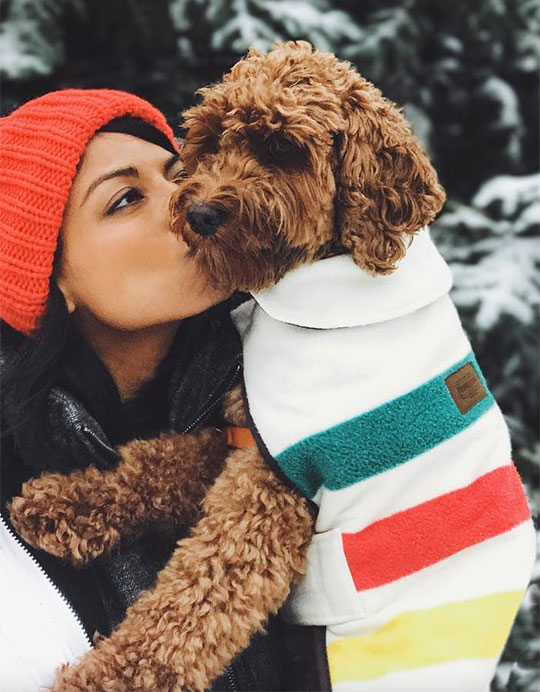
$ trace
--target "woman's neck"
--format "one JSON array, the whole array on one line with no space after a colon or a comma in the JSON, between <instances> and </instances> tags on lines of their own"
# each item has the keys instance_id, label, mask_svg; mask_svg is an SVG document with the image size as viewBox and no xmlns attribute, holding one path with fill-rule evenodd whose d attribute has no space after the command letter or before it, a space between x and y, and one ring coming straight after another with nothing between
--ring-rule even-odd
<instances>
[{"instance_id":1,"label":"woman's neck","mask_svg":"<svg viewBox=\"0 0 540 692\"><path fill-rule=\"evenodd\" d=\"M144 384L153 378L157 369L169 351L176 334L180 321L171 322L133 331L117 330L87 316L79 315L77 327L109 371L115 382L122 401L132 399Z\"/></svg>"}]
</instances>

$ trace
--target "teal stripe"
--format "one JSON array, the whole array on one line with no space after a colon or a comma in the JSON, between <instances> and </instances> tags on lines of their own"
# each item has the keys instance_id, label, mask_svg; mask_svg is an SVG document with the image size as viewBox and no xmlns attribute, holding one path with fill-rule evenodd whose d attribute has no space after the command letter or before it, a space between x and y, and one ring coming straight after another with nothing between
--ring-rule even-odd
<instances>
[{"instance_id":1,"label":"teal stripe","mask_svg":"<svg viewBox=\"0 0 540 692\"><path fill-rule=\"evenodd\" d=\"M305 496L312 498L321 485L333 490L343 489L365 479L400 465L459 433L478 419L495 403L474 356L471 352L467 357L436 377L414 390L362 415L302 440L276 456L276 460L283 471ZM465 414L460 413L445 384L445 379L467 363L471 363L488 394Z\"/></svg>"}]
</instances>

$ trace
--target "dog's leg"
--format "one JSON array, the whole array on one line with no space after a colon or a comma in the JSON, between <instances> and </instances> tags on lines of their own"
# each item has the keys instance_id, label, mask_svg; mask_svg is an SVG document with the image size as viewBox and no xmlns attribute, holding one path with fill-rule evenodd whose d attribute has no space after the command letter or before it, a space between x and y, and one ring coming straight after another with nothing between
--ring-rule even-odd
<instances>
[{"instance_id":1,"label":"dog's leg","mask_svg":"<svg viewBox=\"0 0 540 692\"><path fill-rule=\"evenodd\" d=\"M158 577L156 586L143 594L129 610L125 619L109 638L102 640L78 664L60 669L53 692L177 692L181 691L198 692L206 690L232 659L247 646L252 635L263 627L270 614L276 612L289 593L291 581L304 572L307 548L311 537L313 520L306 502L282 484L267 466L255 448L236 450L229 456L225 469L210 489L203 503L204 514L190 537L180 541L170 562Z\"/></svg>"},{"instance_id":2,"label":"dog's leg","mask_svg":"<svg viewBox=\"0 0 540 692\"><path fill-rule=\"evenodd\" d=\"M110 549L125 535L145 524L154 522L167 526L175 524L191 525L197 518L201 501L208 487L221 470L227 452L224 434L214 429L206 429L196 434L171 434L145 441L136 440L119 449L121 460L114 470L100 471L92 467L65 475L58 473L45 474L24 484L21 497L14 498L10 507L10 514L14 527L27 542L56 556L70 559L73 564L81 565Z\"/></svg>"}]
</instances>

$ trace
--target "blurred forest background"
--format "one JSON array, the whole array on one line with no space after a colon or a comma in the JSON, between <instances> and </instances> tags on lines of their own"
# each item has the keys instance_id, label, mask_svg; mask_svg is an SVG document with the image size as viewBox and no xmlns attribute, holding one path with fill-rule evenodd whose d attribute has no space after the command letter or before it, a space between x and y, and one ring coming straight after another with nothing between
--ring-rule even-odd
<instances>
[{"instance_id":1,"label":"blurred forest background","mask_svg":"<svg viewBox=\"0 0 540 692\"><path fill-rule=\"evenodd\" d=\"M540 502L539 386L538 347L540 288L540 190L538 126L539 108L540 16L536 0L229 0L3 0L0 36L0 69L2 77L2 115L31 97L61 87L111 87L133 91L162 108L174 125L180 124L179 112L194 102L197 87L216 80L252 45L266 50L277 39L305 39L352 62L389 97L401 105L432 158L450 198L431 231L452 267L455 279L454 298L491 387L511 426L516 464L527 487L537 525ZM540 567L538 562L532 582L491 689L539 692L540 641L539 632Z\"/></svg>"}]
</instances>

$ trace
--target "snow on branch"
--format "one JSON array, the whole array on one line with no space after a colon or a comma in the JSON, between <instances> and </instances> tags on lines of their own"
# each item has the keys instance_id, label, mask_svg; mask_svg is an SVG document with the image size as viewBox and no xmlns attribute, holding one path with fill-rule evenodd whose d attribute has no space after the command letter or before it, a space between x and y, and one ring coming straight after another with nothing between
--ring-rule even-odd
<instances>
[{"instance_id":1,"label":"snow on branch","mask_svg":"<svg viewBox=\"0 0 540 692\"><path fill-rule=\"evenodd\" d=\"M432 226L441 251L451 265L455 282L453 297L458 307L475 311L474 325L481 333L490 330L505 314L524 324L532 324L537 318L540 301L540 244L537 236L540 225L540 174L520 177L499 176L486 182L475 195L470 206L454 202L448 203L448 209Z\"/></svg>"}]
</instances>

